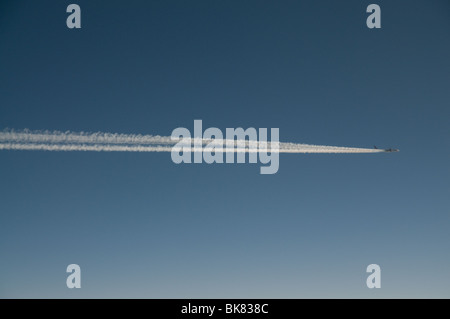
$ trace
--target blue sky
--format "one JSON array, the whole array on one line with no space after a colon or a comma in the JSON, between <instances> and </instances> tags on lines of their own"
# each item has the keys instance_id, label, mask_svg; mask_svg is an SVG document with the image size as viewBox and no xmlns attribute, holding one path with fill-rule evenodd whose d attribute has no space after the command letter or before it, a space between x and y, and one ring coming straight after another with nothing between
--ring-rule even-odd
<instances>
[{"instance_id":1,"label":"blue sky","mask_svg":"<svg viewBox=\"0 0 450 319\"><path fill-rule=\"evenodd\" d=\"M450 188L449 149L450 117L450 2L443 0L375 1L382 9L382 29L371 30L366 27L366 8L370 1L89 1L77 0L82 12L82 29L73 30L66 28L66 6L74 1L3 1L0 5L0 129L37 129L169 135L175 127L193 128L193 119L202 119L204 127L280 128L280 141L341 146L399 148L400 153L372 154L282 154L277 175L259 175L259 164L173 164L169 153L85 153L0 151L0 298L90 298L94 297L181 298L333 298L450 297ZM73 263L81 265L82 289L66 288L66 266ZM381 265L382 289L366 288L366 266L373 263Z\"/></svg>"}]
</instances>

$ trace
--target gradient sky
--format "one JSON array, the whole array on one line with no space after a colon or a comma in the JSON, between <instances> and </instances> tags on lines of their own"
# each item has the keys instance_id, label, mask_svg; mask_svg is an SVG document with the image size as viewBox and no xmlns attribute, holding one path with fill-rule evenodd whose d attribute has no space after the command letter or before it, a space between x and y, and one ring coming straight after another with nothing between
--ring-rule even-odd
<instances>
[{"instance_id":1,"label":"gradient sky","mask_svg":"<svg viewBox=\"0 0 450 319\"><path fill-rule=\"evenodd\" d=\"M90 298L94 297L181 298L332 298L450 297L450 4L449 0L347 1L92 1L30 0L0 2L0 128L61 130L170 135L175 127L193 128L193 119L202 119L204 127L279 127L281 141L341 146L399 148L399 153L365 154L281 154L278 174L259 175L260 164L173 164L169 153L109 153L0 151L0 298ZM72 2L81 5L83 27L78 30L66 28L66 6ZM382 29L371 30L366 27L366 8L372 2L382 6ZM366 266L373 263L382 266L382 289L366 288ZM81 265L82 289L66 288L66 266L73 263Z\"/></svg>"}]
</instances>

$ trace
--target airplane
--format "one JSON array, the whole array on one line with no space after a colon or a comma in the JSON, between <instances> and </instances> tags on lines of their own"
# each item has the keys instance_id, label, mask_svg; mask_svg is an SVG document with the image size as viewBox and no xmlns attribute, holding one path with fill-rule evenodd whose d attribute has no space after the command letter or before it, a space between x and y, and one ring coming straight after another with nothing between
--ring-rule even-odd
<instances>
[{"instance_id":1,"label":"airplane","mask_svg":"<svg viewBox=\"0 0 450 319\"><path fill-rule=\"evenodd\" d=\"M399 152L399 150L398 149L394 149L390 148L388 149L384 149L385 152ZM374 149L378 149L375 145L374 148Z\"/></svg>"}]
</instances>

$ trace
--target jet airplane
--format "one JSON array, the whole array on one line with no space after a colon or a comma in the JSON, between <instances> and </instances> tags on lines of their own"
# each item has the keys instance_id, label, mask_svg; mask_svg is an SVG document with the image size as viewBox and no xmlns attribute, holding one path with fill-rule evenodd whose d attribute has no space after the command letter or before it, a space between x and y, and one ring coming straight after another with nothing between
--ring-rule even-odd
<instances>
[{"instance_id":1,"label":"jet airplane","mask_svg":"<svg viewBox=\"0 0 450 319\"><path fill-rule=\"evenodd\" d=\"M396 149L388 148L390 149L385 149L382 151L387 152L400 152L398 151L400 150ZM374 149L378 149L375 145L374 148Z\"/></svg>"}]
</instances>

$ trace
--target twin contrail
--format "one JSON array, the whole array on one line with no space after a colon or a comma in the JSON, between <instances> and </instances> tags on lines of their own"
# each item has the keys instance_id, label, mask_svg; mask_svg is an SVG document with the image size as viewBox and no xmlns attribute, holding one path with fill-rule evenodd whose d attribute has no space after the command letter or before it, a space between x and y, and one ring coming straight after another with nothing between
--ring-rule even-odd
<instances>
[{"instance_id":1,"label":"twin contrail","mask_svg":"<svg viewBox=\"0 0 450 319\"><path fill-rule=\"evenodd\" d=\"M272 148L275 142L264 142L240 140L216 139L212 140L191 138L180 143L181 139L168 136L102 133L84 133L51 131L36 131L24 130L22 131L6 131L0 132L0 150L29 150L52 151L86 151L109 152L171 152L174 146L192 146L196 145L215 146L223 146L223 152L258 152L270 150L281 153L374 153L385 152L381 149L360 148L314 145L293 143L277 142L278 150Z\"/></svg>"}]
</instances>

